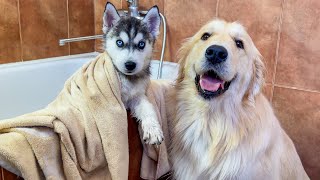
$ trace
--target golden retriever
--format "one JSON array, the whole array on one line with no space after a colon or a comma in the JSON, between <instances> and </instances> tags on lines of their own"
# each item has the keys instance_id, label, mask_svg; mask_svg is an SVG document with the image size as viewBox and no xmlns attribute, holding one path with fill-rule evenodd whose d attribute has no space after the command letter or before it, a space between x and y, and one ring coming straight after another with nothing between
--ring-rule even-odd
<instances>
[{"instance_id":1,"label":"golden retriever","mask_svg":"<svg viewBox=\"0 0 320 180\"><path fill-rule=\"evenodd\" d=\"M173 116L171 137L172 136L171 154L174 178L179 180L240 179L244 180L257 179L275 180L282 179L290 180L299 179L309 179L303 167L292 141L281 127L275 115L269 102L261 92L264 81L264 66L259 52L243 26L236 22L230 23L220 20L213 20L203 27L183 45L180 51L180 65L179 76L175 88L169 98L171 103L176 102L175 109L170 109Z\"/></svg>"}]
</instances>

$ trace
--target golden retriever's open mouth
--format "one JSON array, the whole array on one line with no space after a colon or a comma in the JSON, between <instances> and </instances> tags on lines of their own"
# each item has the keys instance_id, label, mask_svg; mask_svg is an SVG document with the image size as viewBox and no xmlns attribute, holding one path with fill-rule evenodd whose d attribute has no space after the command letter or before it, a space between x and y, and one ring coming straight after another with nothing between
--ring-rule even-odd
<instances>
[{"instance_id":1,"label":"golden retriever's open mouth","mask_svg":"<svg viewBox=\"0 0 320 180\"><path fill-rule=\"evenodd\" d=\"M212 70L209 71L201 75L196 75L195 79L195 83L199 93L203 98L208 99L219 96L220 95L227 91L231 83L234 78L230 81L225 81L220 78L217 73Z\"/></svg>"}]
</instances>

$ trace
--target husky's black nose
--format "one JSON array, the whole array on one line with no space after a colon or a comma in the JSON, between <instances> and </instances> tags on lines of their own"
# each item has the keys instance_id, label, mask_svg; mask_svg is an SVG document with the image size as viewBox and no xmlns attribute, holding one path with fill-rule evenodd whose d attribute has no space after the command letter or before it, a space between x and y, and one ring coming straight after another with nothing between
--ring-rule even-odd
<instances>
[{"instance_id":1,"label":"husky's black nose","mask_svg":"<svg viewBox=\"0 0 320 180\"><path fill-rule=\"evenodd\" d=\"M228 56L228 52L227 51L224 47L216 45L211 45L213 46L208 47L206 51L205 56L207 59L207 60L213 64L221 63L222 62L226 60Z\"/></svg>"},{"instance_id":2,"label":"husky's black nose","mask_svg":"<svg viewBox=\"0 0 320 180\"><path fill-rule=\"evenodd\" d=\"M136 67L136 63L131 61L129 61L125 63L125 66L128 71L131 71L135 69Z\"/></svg>"}]
</instances>

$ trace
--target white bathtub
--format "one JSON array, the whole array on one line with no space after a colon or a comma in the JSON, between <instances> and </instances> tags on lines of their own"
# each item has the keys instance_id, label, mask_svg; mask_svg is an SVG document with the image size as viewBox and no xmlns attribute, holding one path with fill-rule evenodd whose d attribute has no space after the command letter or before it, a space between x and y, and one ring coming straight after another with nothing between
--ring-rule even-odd
<instances>
[{"instance_id":1,"label":"white bathtub","mask_svg":"<svg viewBox=\"0 0 320 180\"><path fill-rule=\"evenodd\" d=\"M98 54L97 52L84 54L67 56L24 62L0 65L0 120L13 117L34 111L43 108L55 98L63 87L65 81L78 69L85 63L95 58ZM164 62L162 70L162 79L176 79L178 71L178 66L176 63ZM151 64L151 69L152 79L156 79L159 61L153 60Z\"/></svg>"}]
</instances>

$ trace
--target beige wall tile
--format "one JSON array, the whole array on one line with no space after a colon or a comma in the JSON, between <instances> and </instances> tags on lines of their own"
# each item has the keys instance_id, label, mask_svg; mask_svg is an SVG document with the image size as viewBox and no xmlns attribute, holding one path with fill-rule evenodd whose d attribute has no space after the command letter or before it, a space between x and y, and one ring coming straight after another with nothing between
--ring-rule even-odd
<instances>
[{"instance_id":1,"label":"beige wall tile","mask_svg":"<svg viewBox=\"0 0 320 180\"><path fill-rule=\"evenodd\" d=\"M20 43L19 26L18 5L18 0L0 0L0 13L1 11L0 20L0 64L2 63L6 63L20 61L21 59L21 48Z\"/></svg>"},{"instance_id":2,"label":"beige wall tile","mask_svg":"<svg viewBox=\"0 0 320 180\"><path fill-rule=\"evenodd\" d=\"M121 9L122 7L121 0L108 0L110 1L102 0L94 0L94 10L95 28L95 34L103 34L102 30L102 26L103 24L102 19L105 8L105 6L107 2L111 2L117 9ZM98 40L95 41L95 50L101 52L103 52L102 43L102 41L98 39Z\"/></svg>"},{"instance_id":3,"label":"beige wall tile","mask_svg":"<svg viewBox=\"0 0 320 180\"><path fill-rule=\"evenodd\" d=\"M177 62L176 55L177 51L181 46L183 40L194 35L203 25L214 18L216 14L216 0L195 0L191 1L179 0L171 1L173 0L165 0L164 9L168 25L166 57L171 61Z\"/></svg>"},{"instance_id":4,"label":"beige wall tile","mask_svg":"<svg viewBox=\"0 0 320 180\"><path fill-rule=\"evenodd\" d=\"M320 91L320 44L319 46L320 38L320 25L319 21L320 17L320 0L314 0L302 1L296 0L286 0L284 6L283 20L279 53L279 58L276 75L276 84L297 87L303 89L316 90Z\"/></svg>"},{"instance_id":5,"label":"beige wall tile","mask_svg":"<svg viewBox=\"0 0 320 180\"><path fill-rule=\"evenodd\" d=\"M67 4L67 0L59 0L49 1L37 0L20 0L21 26L22 41L23 51L23 60L29 60L49 57L60 56L69 54L68 46L59 46L59 39L66 38L68 37L68 33Z\"/></svg>"},{"instance_id":6,"label":"beige wall tile","mask_svg":"<svg viewBox=\"0 0 320 180\"><path fill-rule=\"evenodd\" d=\"M266 66L267 71L266 78L266 82L271 83L273 78L274 73L275 59L277 46L278 34L281 11L281 0L267 0L263 1L259 0L220 0L218 12L218 17L224 19L228 21L238 21L244 25L247 29L255 44L264 58L264 62Z\"/></svg>"},{"instance_id":7,"label":"beige wall tile","mask_svg":"<svg viewBox=\"0 0 320 180\"><path fill-rule=\"evenodd\" d=\"M320 159L320 130L319 132L320 126L320 93L307 92L303 91L276 87L274 88L273 105L275 112L281 123L283 128L284 128L293 141L296 147L300 157L307 172L311 179L320 179L320 163L319 165Z\"/></svg>"},{"instance_id":8,"label":"beige wall tile","mask_svg":"<svg viewBox=\"0 0 320 180\"><path fill-rule=\"evenodd\" d=\"M89 36L94 35L95 32L94 27L94 4L93 0L68 0L69 24L69 31L71 39L72 37ZM91 41L85 41L70 43L70 54L76 54L89 52L93 52L94 50L94 40L89 40Z\"/></svg>"}]
</instances>

